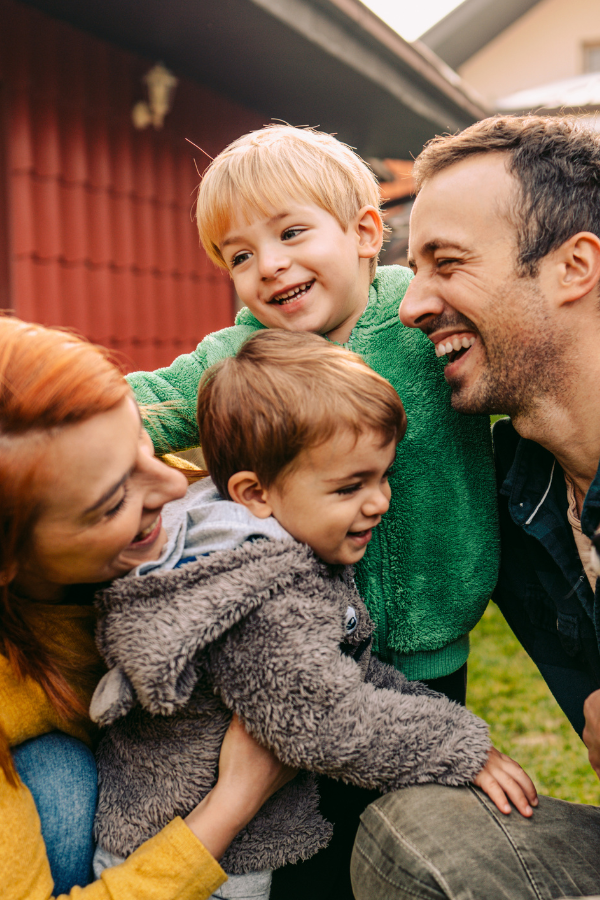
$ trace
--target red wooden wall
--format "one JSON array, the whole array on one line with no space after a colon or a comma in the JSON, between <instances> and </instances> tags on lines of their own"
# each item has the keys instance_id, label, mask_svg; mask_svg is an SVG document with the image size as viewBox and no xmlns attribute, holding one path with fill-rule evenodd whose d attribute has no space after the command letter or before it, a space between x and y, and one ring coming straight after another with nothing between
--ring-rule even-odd
<instances>
[{"instance_id":1,"label":"red wooden wall","mask_svg":"<svg viewBox=\"0 0 600 900\"><path fill-rule=\"evenodd\" d=\"M97 342L123 352L126 368L155 368L194 348L203 335L233 322L233 297L230 281L204 257L190 215L198 179L193 159L202 169L207 161L184 140L188 137L213 156L235 137L264 123L260 116L199 85L181 78L164 129L137 131L130 122L133 103L147 98L140 78L156 60L142 59L12 0L0 0L0 110L3 119L0 151L0 182L5 188L4 210L0 209L0 252L0 302L24 318L49 324L71 326Z\"/></svg>"}]
</instances>

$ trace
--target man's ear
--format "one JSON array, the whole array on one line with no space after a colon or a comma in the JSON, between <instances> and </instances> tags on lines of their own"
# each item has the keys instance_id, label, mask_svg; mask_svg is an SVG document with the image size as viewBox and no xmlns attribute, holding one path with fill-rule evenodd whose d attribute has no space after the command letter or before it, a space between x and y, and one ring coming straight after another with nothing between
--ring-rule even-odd
<instances>
[{"instance_id":1,"label":"man's ear","mask_svg":"<svg viewBox=\"0 0 600 900\"><path fill-rule=\"evenodd\" d=\"M360 208L355 218L355 225L359 239L358 254L360 258L373 258L377 256L381 249L383 240L383 226L381 218L376 208L370 205Z\"/></svg>"},{"instance_id":2,"label":"man's ear","mask_svg":"<svg viewBox=\"0 0 600 900\"><path fill-rule=\"evenodd\" d=\"M256 473L249 471L240 471L231 476L228 482L228 491L233 501L246 507L256 517L265 519L272 515L273 510L268 500L268 492L262 487Z\"/></svg>"},{"instance_id":3,"label":"man's ear","mask_svg":"<svg viewBox=\"0 0 600 900\"><path fill-rule=\"evenodd\" d=\"M558 265L559 291L558 301L560 305L578 300L589 294L597 288L600 281L600 238L591 232L581 232L573 236L562 244L555 252Z\"/></svg>"}]
</instances>

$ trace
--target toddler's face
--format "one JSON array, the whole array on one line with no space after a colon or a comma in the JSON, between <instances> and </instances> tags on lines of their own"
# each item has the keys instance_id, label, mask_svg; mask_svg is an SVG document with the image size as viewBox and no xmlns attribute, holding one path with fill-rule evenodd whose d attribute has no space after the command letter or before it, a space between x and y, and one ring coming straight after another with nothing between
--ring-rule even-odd
<instances>
[{"instance_id":1,"label":"toddler's face","mask_svg":"<svg viewBox=\"0 0 600 900\"><path fill-rule=\"evenodd\" d=\"M333 564L354 564L362 558L372 535L372 529L378 525L389 506L391 491L388 481L389 471L394 460L396 445L394 441L381 446L381 435L371 432L364 433L356 439L350 431L342 431L325 443L302 454L297 467L283 483L281 488L270 489L268 500L276 519L296 539L309 545L323 561Z\"/></svg>"},{"instance_id":2,"label":"toddler's face","mask_svg":"<svg viewBox=\"0 0 600 900\"><path fill-rule=\"evenodd\" d=\"M219 247L229 268L238 296L265 327L322 334L341 342L347 341L352 328L364 310L368 298L369 276L369 261L378 251L365 242L373 216L368 212L364 224L359 227L360 212L345 232L334 217L315 204L290 202L282 209L272 209L266 217L259 215L248 221L240 212L232 219Z\"/></svg>"}]
</instances>

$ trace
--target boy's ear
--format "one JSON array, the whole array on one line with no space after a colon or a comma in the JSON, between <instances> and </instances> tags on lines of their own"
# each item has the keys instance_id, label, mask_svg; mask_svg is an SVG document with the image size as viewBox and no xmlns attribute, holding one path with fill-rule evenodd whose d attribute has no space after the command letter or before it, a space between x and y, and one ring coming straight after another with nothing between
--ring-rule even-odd
<instances>
[{"instance_id":1,"label":"boy's ear","mask_svg":"<svg viewBox=\"0 0 600 900\"><path fill-rule=\"evenodd\" d=\"M254 515L259 518L269 518L274 511L268 500L268 492L261 485L256 474L250 471L240 471L231 476L228 482L228 491L233 501L244 506Z\"/></svg>"},{"instance_id":2,"label":"boy's ear","mask_svg":"<svg viewBox=\"0 0 600 900\"><path fill-rule=\"evenodd\" d=\"M383 241L383 226L381 218L375 207L368 205L360 209L357 214L355 219L359 242L358 252L360 258L373 258L378 255L381 249Z\"/></svg>"}]
</instances>

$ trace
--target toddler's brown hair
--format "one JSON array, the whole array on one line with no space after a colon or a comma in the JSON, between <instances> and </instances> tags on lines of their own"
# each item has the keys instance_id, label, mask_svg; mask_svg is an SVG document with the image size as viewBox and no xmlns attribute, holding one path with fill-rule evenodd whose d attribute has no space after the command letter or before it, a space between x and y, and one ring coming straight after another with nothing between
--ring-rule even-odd
<instances>
[{"instance_id":1,"label":"toddler's brown hair","mask_svg":"<svg viewBox=\"0 0 600 900\"><path fill-rule=\"evenodd\" d=\"M301 453L325 442L340 430L348 430L357 437L370 430L380 435L382 445L403 439L406 428L406 417L402 403L393 387L357 355L314 334L268 329L253 335L242 347L236 356L222 360L204 373L199 389L197 414L201 443L207 468L220 494L229 500L228 481L238 471L253 471L266 489L290 474Z\"/></svg>"}]
</instances>

